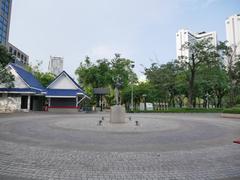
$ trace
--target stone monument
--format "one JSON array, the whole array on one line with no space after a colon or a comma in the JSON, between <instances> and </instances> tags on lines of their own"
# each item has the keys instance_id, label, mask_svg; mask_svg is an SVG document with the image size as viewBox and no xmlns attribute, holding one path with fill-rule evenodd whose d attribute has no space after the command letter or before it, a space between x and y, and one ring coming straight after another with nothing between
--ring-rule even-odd
<instances>
[{"instance_id":1,"label":"stone monument","mask_svg":"<svg viewBox=\"0 0 240 180\"><path fill-rule=\"evenodd\" d=\"M115 89L115 93L116 105L115 105L111 107L110 118L110 123L126 123L125 118L125 108L121 106L121 103L119 99L119 89L121 88L122 84L122 83L119 77L117 77L116 82Z\"/></svg>"}]
</instances>

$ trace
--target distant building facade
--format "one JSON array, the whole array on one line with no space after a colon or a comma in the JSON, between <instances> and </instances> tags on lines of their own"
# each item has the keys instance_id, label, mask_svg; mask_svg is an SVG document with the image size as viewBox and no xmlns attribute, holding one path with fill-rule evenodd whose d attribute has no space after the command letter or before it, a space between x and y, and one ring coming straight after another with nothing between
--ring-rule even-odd
<instances>
[{"instance_id":1,"label":"distant building facade","mask_svg":"<svg viewBox=\"0 0 240 180\"><path fill-rule=\"evenodd\" d=\"M16 59L16 61L18 61L23 64L29 64L29 56L25 53L10 43L9 42L10 21L11 19L12 0L0 0L0 45L2 45L6 47L10 54L11 53Z\"/></svg>"},{"instance_id":2,"label":"distant building facade","mask_svg":"<svg viewBox=\"0 0 240 180\"><path fill-rule=\"evenodd\" d=\"M48 68L48 71L56 75L59 75L63 70L63 63L64 59L61 57L52 57L51 55Z\"/></svg>"},{"instance_id":3,"label":"distant building facade","mask_svg":"<svg viewBox=\"0 0 240 180\"><path fill-rule=\"evenodd\" d=\"M7 46L8 51L13 55L15 56L17 60L24 64L29 64L29 56L25 53L10 43L8 43Z\"/></svg>"},{"instance_id":4,"label":"distant building facade","mask_svg":"<svg viewBox=\"0 0 240 180\"><path fill-rule=\"evenodd\" d=\"M11 11L12 0L0 0L0 44L6 46L8 42L9 36L10 25Z\"/></svg>"},{"instance_id":5,"label":"distant building facade","mask_svg":"<svg viewBox=\"0 0 240 180\"><path fill-rule=\"evenodd\" d=\"M228 44L234 51L235 55L240 55L240 14L236 15L234 15L229 17L225 22L226 30L226 36L228 43Z\"/></svg>"},{"instance_id":6,"label":"distant building facade","mask_svg":"<svg viewBox=\"0 0 240 180\"><path fill-rule=\"evenodd\" d=\"M180 29L176 34L176 54L177 58L181 57L185 56L184 57L188 58L192 55L191 54L190 50L183 47L184 45L189 44L187 43L193 44L198 41L205 39L211 38L211 43L215 46L217 46L217 33L215 32L206 32L194 33L186 29Z\"/></svg>"}]
</instances>

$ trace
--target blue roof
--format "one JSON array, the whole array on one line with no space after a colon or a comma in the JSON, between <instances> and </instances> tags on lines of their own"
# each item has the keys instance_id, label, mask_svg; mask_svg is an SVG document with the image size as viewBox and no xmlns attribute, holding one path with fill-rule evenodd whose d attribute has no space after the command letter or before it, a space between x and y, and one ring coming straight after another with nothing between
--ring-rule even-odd
<instances>
[{"instance_id":1,"label":"blue roof","mask_svg":"<svg viewBox=\"0 0 240 180\"><path fill-rule=\"evenodd\" d=\"M65 96L77 96L77 94L81 93L85 95L85 94L82 90L78 89L77 90L67 89L46 89L46 96L60 96L58 97Z\"/></svg>"},{"instance_id":2,"label":"blue roof","mask_svg":"<svg viewBox=\"0 0 240 180\"><path fill-rule=\"evenodd\" d=\"M18 65L11 63L11 67L15 69L15 70L19 75L29 86L29 88L0 88L0 91L5 91L18 93L22 93L26 92L30 93L41 94L43 93L47 95L45 96L51 97L55 96L56 97L75 97L79 95L80 94L82 94L88 97L86 94L78 84L73 80L71 76L70 76L64 71L58 76L57 76L53 82L62 74L66 74L77 87L77 89L48 89L50 88L45 89L40 83L34 76L34 75L27 71L22 67L21 67ZM50 83L49 87L51 85Z\"/></svg>"},{"instance_id":3,"label":"blue roof","mask_svg":"<svg viewBox=\"0 0 240 180\"><path fill-rule=\"evenodd\" d=\"M62 96L67 97L71 97L75 96L74 97L78 95L78 94L82 94L86 96L87 96L85 92L83 90L79 85L79 84L74 81L74 80L67 72L63 71L64 72L60 73L48 87L52 85L51 84L55 82L62 74L65 74L77 87L77 89L53 89L47 88L46 91L46 96L51 97L51 96L64 97Z\"/></svg>"},{"instance_id":4,"label":"blue roof","mask_svg":"<svg viewBox=\"0 0 240 180\"><path fill-rule=\"evenodd\" d=\"M34 76L33 74L27 71L22 67L16 64L11 63L10 65L11 65L19 75L30 87L31 88L42 90L44 90L44 88L40 83Z\"/></svg>"},{"instance_id":5,"label":"blue roof","mask_svg":"<svg viewBox=\"0 0 240 180\"><path fill-rule=\"evenodd\" d=\"M22 92L33 93L40 94L43 92L41 91L30 88L0 88L0 92L5 92L3 91L18 93L24 93Z\"/></svg>"}]
</instances>

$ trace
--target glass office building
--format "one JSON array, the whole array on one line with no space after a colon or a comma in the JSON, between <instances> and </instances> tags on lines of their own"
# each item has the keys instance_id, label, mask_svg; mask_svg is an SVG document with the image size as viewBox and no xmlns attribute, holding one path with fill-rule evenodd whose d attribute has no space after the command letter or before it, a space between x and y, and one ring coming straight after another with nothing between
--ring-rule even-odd
<instances>
[{"instance_id":1,"label":"glass office building","mask_svg":"<svg viewBox=\"0 0 240 180\"><path fill-rule=\"evenodd\" d=\"M1 44L6 46L8 42L9 34L10 21L11 11L11 6L12 0L0 0L0 44Z\"/></svg>"}]
</instances>

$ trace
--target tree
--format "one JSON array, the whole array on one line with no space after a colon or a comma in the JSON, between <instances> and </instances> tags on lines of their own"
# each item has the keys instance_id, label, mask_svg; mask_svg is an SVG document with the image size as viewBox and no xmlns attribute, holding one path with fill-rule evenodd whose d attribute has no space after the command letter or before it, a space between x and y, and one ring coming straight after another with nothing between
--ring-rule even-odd
<instances>
[{"instance_id":1,"label":"tree","mask_svg":"<svg viewBox=\"0 0 240 180\"><path fill-rule=\"evenodd\" d=\"M12 83L14 79L14 76L6 69L6 65L12 61L13 57L9 54L7 50L4 46L0 46L0 84L4 86L5 87L13 87L13 83Z\"/></svg>"},{"instance_id":2,"label":"tree","mask_svg":"<svg viewBox=\"0 0 240 180\"><path fill-rule=\"evenodd\" d=\"M106 95L106 99L110 105L112 102L114 98L114 91L116 80L118 77L123 83L122 89L126 88L130 83L130 82L133 78L134 82L135 82L137 78L136 74L132 71L131 64L134 62L130 60L125 58L121 58L120 54L115 54L115 56L112 60L104 59L100 59L96 61L96 63L91 62L90 58L86 57L84 61L80 63L80 66L76 69L75 73L78 77L78 79L79 83L85 88L87 88L92 91L89 93L92 94L92 92L93 88L106 87L110 89L110 95ZM99 97L97 97L97 102L99 102Z\"/></svg>"},{"instance_id":3,"label":"tree","mask_svg":"<svg viewBox=\"0 0 240 180\"><path fill-rule=\"evenodd\" d=\"M166 64L159 65L155 63L154 62L150 68L145 68L145 74L147 78L153 86L157 89L160 94L158 95L159 99L158 101L168 101L172 107L175 107L175 97L177 94L177 77L178 75L181 71L181 69L175 61L173 62L169 62ZM178 78L178 83L180 82Z\"/></svg>"},{"instance_id":4,"label":"tree","mask_svg":"<svg viewBox=\"0 0 240 180\"><path fill-rule=\"evenodd\" d=\"M39 81L44 87L47 87L56 77L57 76L49 72L44 72L40 71L40 66L42 65L42 61L37 61L37 64L35 65L27 65L26 67L27 71L31 72Z\"/></svg>"},{"instance_id":5,"label":"tree","mask_svg":"<svg viewBox=\"0 0 240 180\"><path fill-rule=\"evenodd\" d=\"M132 66L134 63L135 62L129 59L123 58L119 55L121 54L115 54L115 56L111 61L111 67L112 85L113 89L115 85L115 80L117 77L121 79L122 83L123 83L122 88L123 89L125 88L131 83L137 82L137 75L133 72L132 67Z\"/></svg>"},{"instance_id":6,"label":"tree","mask_svg":"<svg viewBox=\"0 0 240 180\"><path fill-rule=\"evenodd\" d=\"M140 83L134 84L133 89L134 89L134 93L133 95L135 107L136 107L136 105L140 103L143 98L144 93L148 102L155 102L155 98L154 87L148 82L142 82ZM132 90L130 86L124 88L122 92L122 100L124 104L125 104L127 109L130 110L131 98L131 92Z\"/></svg>"},{"instance_id":7,"label":"tree","mask_svg":"<svg viewBox=\"0 0 240 180\"><path fill-rule=\"evenodd\" d=\"M200 65L198 73L197 71L197 76L196 80L197 88L198 93L197 94L198 97L203 99L204 101L204 107L207 107L208 103L209 97L213 100L213 103L216 107L221 108L222 106L222 101L223 97L227 94L228 90L228 78L227 73L225 69L225 67L220 60L221 59L219 59L215 61L215 63Z\"/></svg>"},{"instance_id":8,"label":"tree","mask_svg":"<svg viewBox=\"0 0 240 180\"><path fill-rule=\"evenodd\" d=\"M189 86L188 88L189 106L194 108L195 104L195 84L196 74L202 64L206 64L213 63L216 59L217 54L216 49L212 44L210 39L203 39L205 40L198 41L192 44L190 43L184 45L183 47L184 49L188 49L190 53L190 57L183 57L185 56L180 57L178 62L179 62L181 66L185 66L188 71L187 78Z\"/></svg>"},{"instance_id":9,"label":"tree","mask_svg":"<svg viewBox=\"0 0 240 180\"><path fill-rule=\"evenodd\" d=\"M4 67L9 63L11 62L13 58L10 53L9 54L7 50L4 46L0 45L0 62L3 67Z\"/></svg>"},{"instance_id":10,"label":"tree","mask_svg":"<svg viewBox=\"0 0 240 180\"><path fill-rule=\"evenodd\" d=\"M218 49L221 53L221 58L226 62L228 78L229 80L229 100L228 105L230 106L234 106L237 102L237 96L239 87L238 80L237 72L239 67L240 56L237 56L236 53L236 48L235 46L233 47L227 45L228 42L226 41L222 42L220 42L218 46Z\"/></svg>"},{"instance_id":11,"label":"tree","mask_svg":"<svg viewBox=\"0 0 240 180\"><path fill-rule=\"evenodd\" d=\"M111 84L112 80L111 75L111 71L110 62L106 59L100 59L96 61L96 64L93 64L90 59L89 57L86 57L84 61L85 62L81 62L80 65L75 72L75 73L78 77L78 79L79 83L83 85L84 87L89 86L92 88L105 87Z\"/></svg>"},{"instance_id":12,"label":"tree","mask_svg":"<svg viewBox=\"0 0 240 180\"><path fill-rule=\"evenodd\" d=\"M175 97L178 104L181 109L184 105L184 100L188 95L187 83L186 78L186 73L184 68L180 67L179 68L178 73L177 73L175 82L176 96L177 97Z\"/></svg>"}]
</instances>

